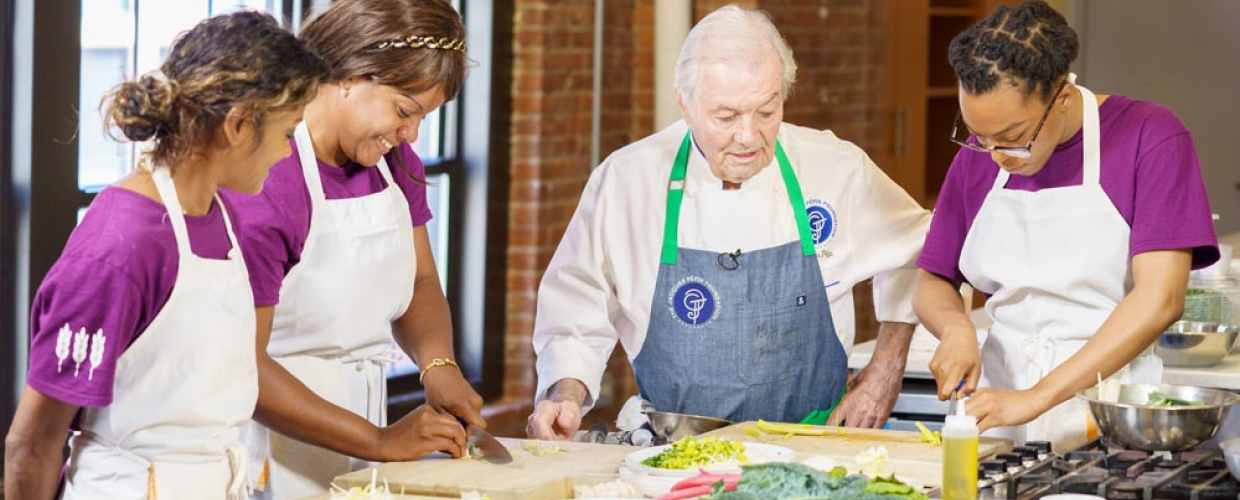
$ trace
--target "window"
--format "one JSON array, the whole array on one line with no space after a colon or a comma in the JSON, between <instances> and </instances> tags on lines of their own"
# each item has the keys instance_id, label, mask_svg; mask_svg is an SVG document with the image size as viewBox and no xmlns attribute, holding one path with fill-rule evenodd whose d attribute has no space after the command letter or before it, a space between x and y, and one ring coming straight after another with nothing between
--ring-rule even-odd
<instances>
[{"instance_id":1,"label":"window","mask_svg":"<svg viewBox=\"0 0 1240 500\"><path fill-rule=\"evenodd\" d=\"M16 56L10 61L0 53L4 79L0 101L4 130L0 143L6 155L0 169L0 270L3 274L0 312L7 325L0 365L6 367L1 395L14 404L24 380L29 304L39 283L56 259L84 210L99 190L132 170L136 155L132 147L105 137L98 104L103 95L121 81L157 68L175 34L208 16L243 8L262 9L297 26L304 13L325 5L327 0L0 0L0 34ZM490 142L495 130L506 132L506 121L493 122L491 50L493 42L511 21L511 7L486 0L457 0L467 25L470 60L476 61L460 97L426 119L414 148L427 164L428 200L435 217L428 227L439 272L452 312L458 360L467 376L485 396L498 394L502 369L503 253L488 250L502 247L503 222L491 223L488 208L502 215L507 184L489 183ZM406 364L391 371L391 400L403 403L393 410L394 418L422 397L415 366ZM504 17L497 32L491 30L497 12Z\"/></svg>"}]
</instances>

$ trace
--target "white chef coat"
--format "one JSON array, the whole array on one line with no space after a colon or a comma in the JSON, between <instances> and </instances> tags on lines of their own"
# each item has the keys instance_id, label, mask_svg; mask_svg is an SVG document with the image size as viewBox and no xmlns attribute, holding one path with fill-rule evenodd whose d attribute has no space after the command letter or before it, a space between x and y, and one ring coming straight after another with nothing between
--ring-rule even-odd
<instances>
[{"instance_id":1,"label":"white chef coat","mask_svg":"<svg viewBox=\"0 0 1240 500\"><path fill-rule=\"evenodd\" d=\"M659 265L669 173L688 125L682 121L611 154L592 174L575 213L540 285L533 338L539 381L536 399L543 399L550 384L567 377L584 381L590 393L585 410L597 399L603 371L618 339L632 362L640 352L645 338ZM855 332L852 287L873 276L876 314L879 321L917 323L911 302L916 273L913 262L921 250L931 215L875 165L861 149L831 133L783 123L777 135L797 175L808 207L823 207L832 220L816 248L837 333L846 351L851 349ZM779 169L773 162L736 190L723 190L721 180L714 176L701 152L695 147L689 161L678 231L679 242L686 248L723 252L759 250L798 240L798 232Z\"/></svg>"}]
</instances>

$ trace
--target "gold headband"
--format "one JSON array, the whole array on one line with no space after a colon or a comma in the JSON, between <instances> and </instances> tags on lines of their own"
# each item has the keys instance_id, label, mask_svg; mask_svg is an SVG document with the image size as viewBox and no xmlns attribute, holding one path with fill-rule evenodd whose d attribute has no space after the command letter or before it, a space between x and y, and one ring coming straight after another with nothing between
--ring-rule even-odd
<instances>
[{"instance_id":1,"label":"gold headband","mask_svg":"<svg viewBox=\"0 0 1240 500\"><path fill-rule=\"evenodd\" d=\"M418 36L414 35L406 38L393 41L387 41L380 43L375 47L376 49L397 48L423 48L445 50L455 50L463 53L466 52L465 41L458 39L445 37L423 36Z\"/></svg>"}]
</instances>

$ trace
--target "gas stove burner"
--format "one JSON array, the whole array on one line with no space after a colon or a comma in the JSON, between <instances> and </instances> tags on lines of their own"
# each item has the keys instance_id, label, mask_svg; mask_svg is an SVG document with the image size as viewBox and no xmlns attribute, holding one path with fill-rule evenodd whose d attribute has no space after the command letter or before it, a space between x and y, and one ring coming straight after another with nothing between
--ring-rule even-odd
<instances>
[{"instance_id":1,"label":"gas stove burner","mask_svg":"<svg viewBox=\"0 0 1240 500\"><path fill-rule=\"evenodd\" d=\"M985 476L979 483L985 499L1019 500L1034 499L1058 493L1077 493L1101 496L1109 500L1240 500L1240 482L1231 477L1217 450L1198 450L1176 453L1153 453L1115 448L1099 439L1060 455L1051 455L1032 463L1027 462L1028 453L1015 452L997 457L979 471ZM999 463L1006 467L999 473Z\"/></svg>"}]
</instances>

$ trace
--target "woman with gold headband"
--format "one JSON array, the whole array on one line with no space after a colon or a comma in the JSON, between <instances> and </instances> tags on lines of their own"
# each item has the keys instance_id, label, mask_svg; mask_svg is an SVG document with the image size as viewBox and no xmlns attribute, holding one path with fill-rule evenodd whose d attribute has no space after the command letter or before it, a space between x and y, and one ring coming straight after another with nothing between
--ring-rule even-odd
<instances>
[{"instance_id":1,"label":"woman with gold headband","mask_svg":"<svg viewBox=\"0 0 1240 500\"><path fill-rule=\"evenodd\" d=\"M260 393L250 445L258 474L251 479L264 498L297 499L325 492L335 476L370 465L368 461L406 461L438 450L457 457L464 453L467 435L458 420L485 427L480 411L482 401L455 364L449 309L437 275L426 226L431 217L426 200L424 166L411 147L423 118L460 92L467 69L462 19L447 0L340 0L308 21L298 36L332 67L332 76L306 108L304 122L296 129L291 154L275 164L260 196L230 195L237 209L258 319L258 362ZM392 340L420 366L428 403L389 426L386 417L385 367L393 356Z\"/></svg>"}]
</instances>

